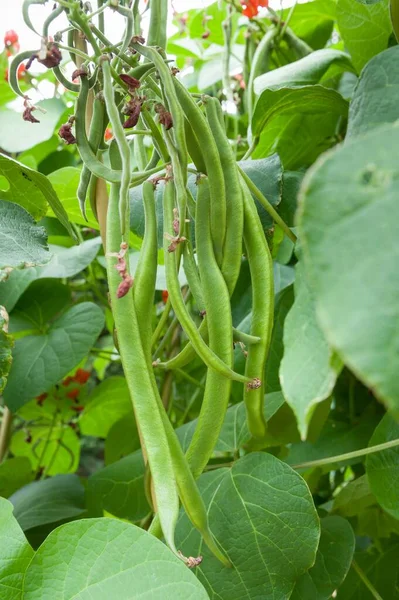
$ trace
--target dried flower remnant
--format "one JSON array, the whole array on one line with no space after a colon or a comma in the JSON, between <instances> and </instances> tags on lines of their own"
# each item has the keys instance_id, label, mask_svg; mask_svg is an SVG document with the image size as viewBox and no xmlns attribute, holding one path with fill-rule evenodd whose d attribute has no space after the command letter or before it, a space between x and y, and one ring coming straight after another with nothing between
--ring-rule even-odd
<instances>
[{"instance_id":1,"label":"dried flower remnant","mask_svg":"<svg viewBox=\"0 0 399 600\"><path fill-rule=\"evenodd\" d=\"M131 100L126 103L122 110L123 114L127 115L128 118L123 124L124 129L131 128L137 125L140 116L142 105L144 101L144 97L135 96L131 98Z\"/></svg>"},{"instance_id":2,"label":"dried flower remnant","mask_svg":"<svg viewBox=\"0 0 399 600\"><path fill-rule=\"evenodd\" d=\"M171 113L168 111L166 109L161 103L157 103L154 108L156 113L159 115L159 121L163 126L164 124L165 129L168 130L173 126L173 121Z\"/></svg>"},{"instance_id":3,"label":"dried flower remnant","mask_svg":"<svg viewBox=\"0 0 399 600\"><path fill-rule=\"evenodd\" d=\"M43 39L41 48L38 52L31 55L26 64L26 69L28 71L35 59L41 64L48 68L52 68L58 66L62 59L62 55L57 45L53 42L47 42Z\"/></svg>"},{"instance_id":4,"label":"dried flower remnant","mask_svg":"<svg viewBox=\"0 0 399 600\"><path fill-rule=\"evenodd\" d=\"M39 110L44 113L46 112L45 110L39 107L32 104L27 96L25 96L24 99L24 110L22 116L23 120L28 122L35 123L40 123L40 121L32 114L34 110Z\"/></svg>"},{"instance_id":5,"label":"dried flower remnant","mask_svg":"<svg viewBox=\"0 0 399 600\"><path fill-rule=\"evenodd\" d=\"M115 266L116 269L119 273L122 278L122 280L117 289L116 295L118 299L124 297L129 291L133 285L134 282L127 269L127 264L125 258L125 256L128 250L128 245L126 242L122 242L118 253L109 253L108 256L115 256L118 260Z\"/></svg>"},{"instance_id":6,"label":"dried flower remnant","mask_svg":"<svg viewBox=\"0 0 399 600\"><path fill-rule=\"evenodd\" d=\"M141 82L137 79L127 74L120 74L119 76L122 81L128 86L128 90L130 94L134 93L141 85Z\"/></svg>"},{"instance_id":7,"label":"dried flower remnant","mask_svg":"<svg viewBox=\"0 0 399 600\"><path fill-rule=\"evenodd\" d=\"M76 143L76 139L72 132L72 126L76 117L72 116L68 119L68 122L62 125L58 132L59 137L64 140L67 145L75 144Z\"/></svg>"},{"instance_id":8,"label":"dried flower remnant","mask_svg":"<svg viewBox=\"0 0 399 600\"><path fill-rule=\"evenodd\" d=\"M254 378L253 380L247 383L247 390L252 390L260 388L262 384L260 379L258 378Z\"/></svg>"}]
</instances>

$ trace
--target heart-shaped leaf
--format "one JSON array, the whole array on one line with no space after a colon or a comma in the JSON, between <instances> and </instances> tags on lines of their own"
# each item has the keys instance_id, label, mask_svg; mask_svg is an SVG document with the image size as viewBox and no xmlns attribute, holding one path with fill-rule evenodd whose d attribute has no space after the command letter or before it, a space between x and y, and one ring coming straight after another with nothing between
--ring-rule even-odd
<instances>
[{"instance_id":1,"label":"heart-shaped leaf","mask_svg":"<svg viewBox=\"0 0 399 600\"><path fill-rule=\"evenodd\" d=\"M10 410L15 411L28 401L51 388L74 368L86 355L95 342L104 325L104 317L100 308L93 303L85 302L71 308L51 325L46 334L40 335L27 336L17 340L15 346L13 354L13 361L4 395L5 401Z\"/></svg>"},{"instance_id":2,"label":"heart-shaped leaf","mask_svg":"<svg viewBox=\"0 0 399 600\"><path fill-rule=\"evenodd\" d=\"M124 377L114 376L106 379L96 387L88 398L86 408L79 421L81 432L85 435L89 435L106 438L111 427L122 417L133 410L130 395L126 381Z\"/></svg>"},{"instance_id":3,"label":"heart-shaped leaf","mask_svg":"<svg viewBox=\"0 0 399 600\"><path fill-rule=\"evenodd\" d=\"M207 600L208 597L203 587L193 574L164 544L142 529L114 519L97 519L81 520L63 525L52 532L37 551L27 570L24 582L24 600L70 600L79 598L79 600L128 600L132 598L146 597L152 600Z\"/></svg>"},{"instance_id":4,"label":"heart-shaped leaf","mask_svg":"<svg viewBox=\"0 0 399 600\"><path fill-rule=\"evenodd\" d=\"M203 475L199 480L199 486L208 510L210 527L216 539L232 564L232 569L223 568L202 544L199 536L184 514L180 517L176 533L183 553L188 552L192 555L203 554L205 560L195 571L211 597L223 600L240 600L247 598L262 600L266 598L285 599L289 597L298 578L313 565L319 540L320 529L317 514L308 488L304 480L293 470L273 456L265 453L252 453L237 461L230 470L222 469Z\"/></svg>"}]
</instances>

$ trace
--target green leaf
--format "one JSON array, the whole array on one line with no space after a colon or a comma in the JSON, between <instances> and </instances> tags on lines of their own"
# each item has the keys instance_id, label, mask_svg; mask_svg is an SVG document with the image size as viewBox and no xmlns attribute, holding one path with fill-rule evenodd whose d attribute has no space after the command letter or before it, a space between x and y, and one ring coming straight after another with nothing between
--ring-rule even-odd
<instances>
[{"instance_id":1,"label":"green leaf","mask_svg":"<svg viewBox=\"0 0 399 600\"><path fill-rule=\"evenodd\" d=\"M51 279L41 279L33 282L20 298L12 312L10 323L10 331L13 332L28 330L37 330L40 332L46 332L46 324L65 308L70 303L71 297L70 288L59 281L55 281Z\"/></svg>"},{"instance_id":2,"label":"green leaf","mask_svg":"<svg viewBox=\"0 0 399 600\"><path fill-rule=\"evenodd\" d=\"M66 107L63 101L59 99L52 98L38 102L36 105L44 109L47 113L43 114L38 111L35 113L41 123L34 124L23 120L22 114L10 109L2 107L0 110L0 129L2 133L1 148L5 151L11 153L18 153L29 149L49 139L53 136L54 130Z\"/></svg>"},{"instance_id":3,"label":"green leaf","mask_svg":"<svg viewBox=\"0 0 399 600\"><path fill-rule=\"evenodd\" d=\"M13 458L9 458L0 464L0 496L6 498L10 496L19 489L32 481L33 477L32 467L28 458L24 457L17 457Z\"/></svg>"},{"instance_id":4,"label":"green leaf","mask_svg":"<svg viewBox=\"0 0 399 600\"><path fill-rule=\"evenodd\" d=\"M47 479L33 482L18 490L10 499L14 507L14 515L23 531L27 531L32 528L66 519L71 519L83 514L85 510L85 491L77 475L58 475Z\"/></svg>"},{"instance_id":5,"label":"green leaf","mask_svg":"<svg viewBox=\"0 0 399 600\"><path fill-rule=\"evenodd\" d=\"M340 118L338 114L328 110L319 114L303 114L299 105L299 112L278 114L274 116L265 129L261 132L259 142L253 153L253 158L259 158L278 152L285 169L300 169L313 163L319 155L335 143L335 137Z\"/></svg>"},{"instance_id":6,"label":"green leaf","mask_svg":"<svg viewBox=\"0 0 399 600\"><path fill-rule=\"evenodd\" d=\"M102 518L76 521L59 527L51 533L36 553L27 570L24 582L24 600L65 600L94 598L98 600L128 600L132 598L146 597L152 600L204 600L208 598L204 589L191 571L161 542L147 532L132 525L115 520Z\"/></svg>"},{"instance_id":7,"label":"green leaf","mask_svg":"<svg viewBox=\"0 0 399 600\"><path fill-rule=\"evenodd\" d=\"M0 595L3 600L22 600L23 576L34 554L23 533L12 513L13 508L11 503L3 498L0 498Z\"/></svg>"},{"instance_id":8,"label":"green leaf","mask_svg":"<svg viewBox=\"0 0 399 600\"><path fill-rule=\"evenodd\" d=\"M139 521L149 514L150 508L146 498L144 482L145 468L142 452L138 450L91 475L88 480L88 503L98 506L115 516L135 522Z\"/></svg>"},{"instance_id":9,"label":"green leaf","mask_svg":"<svg viewBox=\"0 0 399 600\"><path fill-rule=\"evenodd\" d=\"M284 354L280 366L280 378L282 390L286 400L293 410L298 420L298 426L302 440L306 439L310 421L316 405L330 396L342 366L341 362L329 346L317 322L313 296L306 282L302 262L299 262L296 268L295 291L295 301L285 320L284 329Z\"/></svg>"},{"instance_id":10,"label":"green leaf","mask_svg":"<svg viewBox=\"0 0 399 600\"><path fill-rule=\"evenodd\" d=\"M333 506L333 511L338 514L343 516L350 517L355 516L367 508L375 503L375 498L371 492L368 481L367 476L363 475L347 484L334 499Z\"/></svg>"},{"instance_id":11,"label":"green leaf","mask_svg":"<svg viewBox=\"0 0 399 600\"><path fill-rule=\"evenodd\" d=\"M83 435L89 435L106 438L111 427L122 417L133 410L130 395L126 381L124 377L114 376L106 379L96 387L88 398L86 408L79 421L80 428Z\"/></svg>"},{"instance_id":12,"label":"green leaf","mask_svg":"<svg viewBox=\"0 0 399 600\"><path fill-rule=\"evenodd\" d=\"M399 151L398 130L390 126L375 130L366 136L352 141L325 156L307 173L302 187L298 222L307 278L314 294L318 321L329 343L338 353L346 365L392 410L399 412L399 383L395 361L391 359L399 345L399 336L396 325L399 317L399 305L396 301L399 282L399 274L394 262L386 258L399 252L399 243L395 223L399 215L396 184L399 168L396 156Z\"/></svg>"},{"instance_id":13,"label":"green leaf","mask_svg":"<svg viewBox=\"0 0 399 600\"><path fill-rule=\"evenodd\" d=\"M368 455L366 459L366 471L371 490L377 500L384 510L397 519L399 519L399 507L398 503L399 491L399 472L398 468L399 460L399 446ZM377 427L368 445L372 446L399 439L399 424L387 413Z\"/></svg>"},{"instance_id":14,"label":"green leaf","mask_svg":"<svg viewBox=\"0 0 399 600\"><path fill-rule=\"evenodd\" d=\"M252 132L254 136L259 136L265 127L273 127L273 123L275 119L284 115L298 115L298 113L315 115L329 113L341 116L346 116L348 109L348 104L339 93L332 89L325 88L320 85L309 85L300 87L271 90L267 89L262 92L257 101L252 119Z\"/></svg>"},{"instance_id":15,"label":"green leaf","mask_svg":"<svg viewBox=\"0 0 399 600\"><path fill-rule=\"evenodd\" d=\"M399 118L399 109L397 101L399 89L399 46L394 46L372 58L363 70L356 86L350 105L347 138L362 134L384 123L392 123Z\"/></svg>"},{"instance_id":16,"label":"green leaf","mask_svg":"<svg viewBox=\"0 0 399 600\"><path fill-rule=\"evenodd\" d=\"M68 425L59 422L53 426L49 423L44 425L33 425L28 428L30 438L27 436L27 432L21 429L13 434L11 439L10 448L14 456L25 456L29 459L35 471L42 470L45 474L50 476L67 473L73 473L78 469L80 456L80 441L76 434Z\"/></svg>"},{"instance_id":17,"label":"green leaf","mask_svg":"<svg viewBox=\"0 0 399 600\"><path fill-rule=\"evenodd\" d=\"M87 222L82 215L77 198L77 190L79 183L81 169L74 167L65 167L53 172L48 175L48 179L65 209L69 221L78 224L90 227L98 230L99 226L97 221L94 216L89 203L86 205ZM51 206L47 211L47 216L56 216Z\"/></svg>"},{"instance_id":18,"label":"green leaf","mask_svg":"<svg viewBox=\"0 0 399 600\"><path fill-rule=\"evenodd\" d=\"M23 208L17 204L11 202L0 200L1 225L0 226L0 252L1 258L0 265L0 269L7 268L20 268L44 264L50 260L51 256L47 244L47 236L44 228L37 225L29 213Z\"/></svg>"},{"instance_id":19,"label":"green leaf","mask_svg":"<svg viewBox=\"0 0 399 600\"><path fill-rule=\"evenodd\" d=\"M388 41L392 30L388 8L389 0L383 0L377 4L369 5L361 4L355 0L338 0L337 9L337 23L346 47L350 53L354 64L359 72L372 57L386 49L388 45Z\"/></svg>"},{"instance_id":20,"label":"green leaf","mask_svg":"<svg viewBox=\"0 0 399 600\"><path fill-rule=\"evenodd\" d=\"M366 551L360 552L356 552L354 558L357 564L380 595L380 598L393 600L397 598L397 580L399 573L399 563L398 559L399 547L397 541L386 548L380 550L375 547L371 547ZM338 589L337 598L340 600L375 600L375 595L370 592L353 568L351 568L342 586Z\"/></svg>"},{"instance_id":21,"label":"green leaf","mask_svg":"<svg viewBox=\"0 0 399 600\"><path fill-rule=\"evenodd\" d=\"M327 43L331 35L336 17L336 2L331 0L316 0L301 4L297 4L290 20L290 27L294 30L295 34L308 43L313 49L322 48ZM291 9L287 7L283 12L282 19L286 19Z\"/></svg>"},{"instance_id":22,"label":"green leaf","mask_svg":"<svg viewBox=\"0 0 399 600\"><path fill-rule=\"evenodd\" d=\"M46 214L47 206L48 202L54 214L73 238L77 237L69 221L68 216L54 189L46 176L9 157L0 154L0 173L7 178L10 186L10 190L2 193L4 198L18 203L31 213L34 218L38 219Z\"/></svg>"},{"instance_id":23,"label":"green leaf","mask_svg":"<svg viewBox=\"0 0 399 600\"><path fill-rule=\"evenodd\" d=\"M5 281L0 283L0 300L9 312L13 309L18 300L33 280L44 278L69 278L75 276L88 266L95 258L99 250L101 243L101 239L97 237L90 240L85 241L78 245L67 248L52 244L49 245L52 255L48 263L43 267L38 267L19 270L14 270Z\"/></svg>"},{"instance_id":24,"label":"green leaf","mask_svg":"<svg viewBox=\"0 0 399 600\"><path fill-rule=\"evenodd\" d=\"M188 29L189 37L193 39L197 38L201 38L205 31L209 31L211 35L206 39L207 43L217 44L222 46L224 42L223 29L223 22L226 16L225 11L220 9L220 6L218 2L214 2L206 7L206 11L199 9L193 11L194 16L188 24ZM231 22L233 28L236 24L238 19L238 14L234 12L232 15ZM204 17L206 17L206 24L204 21Z\"/></svg>"},{"instance_id":25,"label":"green leaf","mask_svg":"<svg viewBox=\"0 0 399 600\"><path fill-rule=\"evenodd\" d=\"M350 568L355 546L355 537L352 529L347 520L340 517L334 516L321 519L321 535L315 563L309 571L301 576L297 581L290 600L329 600L334 592L344 580Z\"/></svg>"},{"instance_id":26,"label":"green leaf","mask_svg":"<svg viewBox=\"0 0 399 600\"><path fill-rule=\"evenodd\" d=\"M5 401L10 410L15 411L28 401L51 388L74 368L87 354L95 342L104 325L104 317L100 308L93 303L85 302L72 307L49 327L48 332L42 335L27 336L17 340L13 354L13 361L4 395Z\"/></svg>"},{"instance_id":27,"label":"green leaf","mask_svg":"<svg viewBox=\"0 0 399 600\"><path fill-rule=\"evenodd\" d=\"M0 394L3 392L12 363L12 349L14 345L13 337L8 333L9 321L9 317L5 307L0 305Z\"/></svg>"},{"instance_id":28,"label":"green leaf","mask_svg":"<svg viewBox=\"0 0 399 600\"><path fill-rule=\"evenodd\" d=\"M317 84L324 76L327 80L329 76L328 70L334 67L334 75L343 71L355 72L349 55L338 50L330 49L322 49L316 51L301 59L263 74L257 77L254 82L254 91L258 96L266 89L279 89L285 87L301 86Z\"/></svg>"},{"instance_id":29,"label":"green leaf","mask_svg":"<svg viewBox=\"0 0 399 600\"><path fill-rule=\"evenodd\" d=\"M109 465L132 453L140 448L140 440L133 412L130 406L128 413L112 425L107 434L105 445L105 461L106 465Z\"/></svg>"},{"instance_id":30,"label":"green leaf","mask_svg":"<svg viewBox=\"0 0 399 600\"><path fill-rule=\"evenodd\" d=\"M223 469L203 475L199 480L199 486L208 510L210 527L216 539L233 565L231 569L224 569L202 544L198 533L193 529L186 516L182 514L176 530L177 543L183 552L194 556L200 554L204 557L203 563L196 569L196 573L211 597L229 600L248 598L259 600L272 597L276 600L288 598L293 590L296 579L313 565L319 540L319 522L308 487L298 474L270 454L251 453L235 463L231 470Z\"/></svg>"}]
</instances>

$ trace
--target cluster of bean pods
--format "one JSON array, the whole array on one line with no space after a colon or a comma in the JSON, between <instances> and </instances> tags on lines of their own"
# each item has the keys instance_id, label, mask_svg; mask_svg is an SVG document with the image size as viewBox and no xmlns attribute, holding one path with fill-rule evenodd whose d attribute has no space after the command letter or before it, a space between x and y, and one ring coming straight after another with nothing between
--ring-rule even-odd
<instances>
[{"instance_id":1,"label":"cluster of bean pods","mask_svg":"<svg viewBox=\"0 0 399 600\"><path fill-rule=\"evenodd\" d=\"M253 193L269 209L267 201L239 167L225 132L223 115L219 100L208 96L194 98L179 81L175 69L171 69L160 45L165 45L164 22L167 3L163 0L151 0L151 22L147 45L141 35L137 0L132 7L123 1L100 0L96 12L77 0L59 0L44 24L40 51L26 52L15 57L10 68L10 82L14 90L30 102L18 87L17 71L20 64L33 56L48 63L63 86L78 95L74 114L61 134L68 143L76 142L83 164L77 197L84 215L87 198L100 225L106 257L109 292L118 346L127 383L130 391L144 455L151 475L151 495L156 516L149 531L162 536L171 549L191 566L198 564L198 559L184 558L175 547L174 534L180 503L210 549L226 566L229 562L210 533L206 510L196 482L214 452L230 399L232 380L242 382L249 429L254 438L262 439L267 431L263 410L265 365L271 336L273 315L273 277L272 260L254 200ZM207 367L204 395L196 429L188 449L184 454L160 397L153 368L181 369L197 355ZM152 319L157 269L157 223L154 190L162 185L164 248L167 288L172 309L189 341L178 354L166 362L154 365L152 353ZM230 300L239 276L243 254L249 262L252 285L252 318L250 335L233 330ZM141 184L145 218L145 233L134 280L129 266L130 189ZM104 34L104 10L116 10L126 19L125 32L121 43L111 44ZM178 276L181 261L185 271L190 291L203 320L198 328L185 302ZM68 16L67 45L62 45L62 34L56 34L54 42L48 39L48 25L62 13ZM245 375L234 371L234 344L237 340L247 345ZM54 48L59 52L68 52L76 65L73 83L63 73ZM147 165L142 142L143 133L153 138L153 154ZM187 185L189 164L196 173L197 198L192 197ZM31 4L43 4L45 0L24 0L25 22L34 29L28 15ZM114 137L109 144L104 141L105 129L110 126ZM29 117L35 108L28 104ZM135 162L140 170L131 169Z\"/></svg>"}]
</instances>

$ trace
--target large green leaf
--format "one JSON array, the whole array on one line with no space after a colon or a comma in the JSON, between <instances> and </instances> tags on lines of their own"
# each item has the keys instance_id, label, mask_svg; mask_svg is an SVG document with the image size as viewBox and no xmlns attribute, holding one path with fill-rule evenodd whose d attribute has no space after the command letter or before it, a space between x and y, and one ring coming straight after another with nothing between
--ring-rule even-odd
<instances>
[{"instance_id":1,"label":"large green leaf","mask_svg":"<svg viewBox=\"0 0 399 600\"><path fill-rule=\"evenodd\" d=\"M252 135L259 136L264 128L273 126L273 121L279 117L289 115L308 114L315 115L329 113L341 116L346 116L348 109L348 104L339 93L332 89L326 88L320 85L309 85L298 87L273 90L265 89L259 97L257 101L252 119Z\"/></svg>"},{"instance_id":2,"label":"large green leaf","mask_svg":"<svg viewBox=\"0 0 399 600\"><path fill-rule=\"evenodd\" d=\"M398 188L399 166L396 157L399 152L398 128L390 126L375 130L365 137L356 139L323 157L306 175L301 193L299 217L299 226L307 277L314 293L317 317L329 343L338 353L346 365L393 410L399 411L399 382L395 357L399 348L399 334L397 326L399 315L399 272L393 257L399 253L399 241L395 225L399 215Z\"/></svg>"},{"instance_id":3,"label":"large green leaf","mask_svg":"<svg viewBox=\"0 0 399 600\"><path fill-rule=\"evenodd\" d=\"M5 307L0 305L0 394L2 393L7 381L7 377L11 367L12 361L12 350L14 343L13 337L8 333L9 321L9 317Z\"/></svg>"},{"instance_id":4,"label":"large green leaf","mask_svg":"<svg viewBox=\"0 0 399 600\"><path fill-rule=\"evenodd\" d=\"M359 72L372 57L387 48L390 34L392 30L389 13L389 0L385 0L371 5L361 4L356 0L338 0L337 9L337 20L338 26L346 47L350 53L354 64Z\"/></svg>"},{"instance_id":5,"label":"large green leaf","mask_svg":"<svg viewBox=\"0 0 399 600\"><path fill-rule=\"evenodd\" d=\"M331 35L336 15L336 4L335 0L315 0L296 5L290 20L290 27L294 30L295 34L308 43L311 47L315 49L324 47ZM287 7L283 12L282 20L286 19L291 9Z\"/></svg>"},{"instance_id":6,"label":"large green leaf","mask_svg":"<svg viewBox=\"0 0 399 600\"><path fill-rule=\"evenodd\" d=\"M363 475L347 484L334 499L333 506L333 511L343 516L350 517L356 515L375 503L375 498L371 492L368 481L367 476Z\"/></svg>"},{"instance_id":7,"label":"large green leaf","mask_svg":"<svg viewBox=\"0 0 399 600\"><path fill-rule=\"evenodd\" d=\"M151 600L206 600L208 597L204 589L193 573L156 538L138 527L112 519L90 519L69 523L58 528L51 533L36 553L28 568L24 581L24 600L90 600L128 600L134 598L151 598Z\"/></svg>"},{"instance_id":8,"label":"large green leaf","mask_svg":"<svg viewBox=\"0 0 399 600\"><path fill-rule=\"evenodd\" d=\"M32 481L33 477L32 467L28 458L24 457L16 457L12 458L9 458L0 464L0 496L7 498L10 496L20 488Z\"/></svg>"},{"instance_id":9,"label":"large green leaf","mask_svg":"<svg viewBox=\"0 0 399 600\"><path fill-rule=\"evenodd\" d=\"M366 471L371 490L377 500L384 510L397 519L399 519L399 505L398 501L399 495L399 446L368 455L366 461ZM369 446L373 446L395 440L399 440L399 424L387 413L377 427L369 442Z\"/></svg>"},{"instance_id":10,"label":"large green leaf","mask_svg":"<svg viewBox=\"0 0 399 600\"><path fill-rule=\"evenodd\" d=\"M334 592L344 580L350 567L355 546L355 537L352 529L347 520L340 517L334 516L321 519L321 535L315 563L309 571L301 576L297 581L290 600L329 600Z\"/></svg>"},{"instance_id":11,"label":"large green leaf","mask_svg":"<svg viewBox=\"0 0 399 600\"><path fill-rule=\"evenodd\" d=\"M20 297L33 280L44 278L66 278L73 277L87 267L94 259L98 253L101 242L101 238L98 237L85 241L78 245L67 248L52 244L49 245L52 255L48 263L42 267L36 267L20 270L14 270L5 281L0 283L0 302L6 307L8 311L12 310Z\"/></svg>"},{"instance_id":12,"label":"large green leaf","mask_svg":"<svg viewBox=\"0 0 399 600\"><path fill-rule=\"evenodd\" d=\"M88 499L89 504L98 506L115 516L137 522L149 514L150 508L145 493L144 479L145 473L145 467L141 451L137 451L118 461L99 470L88 479Z\"/></svg>"},{"instance_id":13,"label":"large green leaf","mask_svg":"<svg viewBox=\"0 0 399 600\"><path fill-rule=\"evenodd\" d=\"M24 574L34 553L12 513L13 506L10 502L0 497L0 595L3 600L22 600L22 590Z\"/></svg>"},{"instance_id":14,"label":"large green leaf","mask_svg":"<svg viewBox=\"0 0 399 600\"><path fill-rule=\"evenodd\" d=\"M280 378L282 390L286 400L293 410L298 420L298 426L302 439L306 439L310 421L316 405L328 398L332 391L342 366L341 362L328 345L324 335L317 323L314 300L304 275L302 262L299 262L296 268L295 293L295 301L285 320L284 329L284 354L280 367Z\"/></svg>"},{"instance_id":15,"label":"large green leaf","mask_svg":"<svg viewBox=\"0 0 399 600\"><path fill-rule=\"evenodd\" d=\"M111 427L122 417L133 410L130 395L126 381L124 377L114 376L106 379L95 388L88 399L86 408L79 421L81 432L85 435L89 435L106 438Z\"/></svg>"},{"instance_id":16,"label":"large green leaf","mask_svg":"<svg viewBox=\"0 0 399 600\"><path fill-rule=\"evenodd\" d=\"M364 68L354 91L349 111L349 116L347 138L366 132L384 123L392 123L399 118L399 108L397 100L399 91L399 46L394 46L375 56Z\"/></svg>"},{"instance_id":17,"label":"large green leaf","mask_svg":"<svg viewBox=\"0 0 399 600\"><path fill-rule=\"evenodd\" d=\"M46 391L58 382L84 358L95 342L104 325L104 317L100 308L93 303L85 302L72 307L50 326L46 334L41 335L27 336L16 341L13 357L13 362L10 372L7 386L4 393L4 398L11 411L15 411L29 400Z\"/></svg>"},{"instance_id":18,"label":"large green leaf","mask_svg":"<svg viewBox=\"0 0 399 600\"><path fill-rule=\"evenodd\" d=\"M140 448L140 440L132 408L130 406L129 413L122 417L116 422L112 426L108 431L105 443L105 461L106 465L109 465L132 453Z\"/></svg>"},{"instance_id":19,"label":"large green leaf","mask_svg":"<svg viewBox=\"0 0 399 600\"><path fill-rule=\"evenodd\" d=\"M14 507L14 515L22 529L26 531L35 527L67 519L71 519L85 512L85 491L78 477L74 475L58 475L48 479L32 482L20 489L10 497L10 501Z\"/></svg>"},{"instance_id":20,"label":"large green leaf","mask_svg":"<svg viewBox=\"0 0 399 600\"><path fill-rule=\"evenodd\" d=\"M200 554L204 556L204 561L195 571L211 597L226 600L249 598L253 600L262 600L266 598L285 599L289 597L294 587L296 579L313 565L319 540L319 522L308 487L298 474L270 454L253 453L237 461L230 470L222 469L203 475L199 481L199 486L208 509L210 527L216 539L232 563L232 569L224 569L202 544L199 534L193 529L186 516L182 514L176 531L178 544L183 551L195 555Z\"/></svg>"},{"instance_id":21,"label":"large green leaf","mask_svg":"<svg viewBox=\"0 0 399 600\"><path fill-rule=\"evenodd\" d=\"M22 206L31 213L33 217L37 219L45 215L48 203L54 214L74 239L75 233L70 223L64 207L47 177L40 173L9 157L0 154L0 174L7 178L11 189L2 193L3 198L16 202Z\"/></svg>"},{"instance_id":22,"label":"large green leaf","mask_svg":"<svg viewBox=\"0 0 399 600\"><path fill-rule=\"evenodd\" d=\"M0 110L0 129L2 133L1 147L4 151L12 153L22 152L33 147L38 144L51 138L55 128L61 116L65 111L65 105L63 101L59 99L54 98L41 101L35 104L46 110L45 115L37 111L36 114L41 123L33 123L27 122L22 119L22 114L10 109L2 107Z\"/></svg>"},{"instance_id":23,"label":"large green leaf","mask_svg":"<svg viewBox=\"0 0 399 600\"><path fill-rule=\"evenodd\" d=\"M326 79L329 75L329 70L334 67L334 75L343 71L354 71L349 55L338 50L330 49L320 49L299 60L263 74L257 77L254 82L254 91L258 96L266 89L279 89L285 87L301 86L317 84L325 75Z\"/></svg>"},{"instance_id":24,"label":"large green leaf","mask_svg":"<svg viewBox=\"0 0 399 600\"><path fill-rule=\"evenodd\" d=\"M266 364L265 373L265 383L267 392L273 392L281 389L279 377L279 370L284 351L283 338L284 325L286 317L292 306L294 299L293 286L291 285L280 292L275 298L274 319L273 328L269 352Z\"/></svg>"},{"instance_id":25,"label":"large green leaf","mask_svg":"<svg viewBox=\"0 0 399 600\"><path fill-rule=\"evenodd\" d=\"M47 244L47 236L43 227L37 225L29 213L23 208L16 203L0 200L0 212L1 216L0 233L0 269L7 268L14 268L27 267L37 265L42 265L48 262L51 257Z\"/></svg>"}]
</instances>

